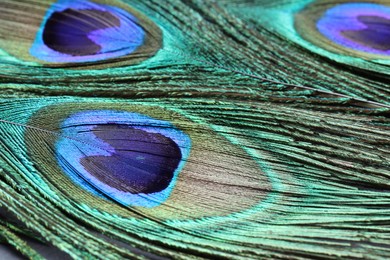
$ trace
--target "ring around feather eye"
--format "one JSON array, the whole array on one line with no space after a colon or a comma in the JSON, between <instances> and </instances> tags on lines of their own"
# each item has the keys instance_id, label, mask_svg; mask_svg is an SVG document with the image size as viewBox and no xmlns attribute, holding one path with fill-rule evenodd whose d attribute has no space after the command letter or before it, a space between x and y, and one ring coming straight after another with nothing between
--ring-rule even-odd
<instances>
[{"instance_id":1,"label":"ring around feather eye","mask_svg":"<svg viewBox=\"0 0 390 260\"><path fill-rule=\"evenodd\" d=\"M224 216L254 207L264 199L271 188L268 178L254 159L241 148L205 125L196 123L176 112L156 106L95 103L68 103L47 106L35 113L28 123L34 128L26 128L25 139L28 152L37 170L57 192L66 198L112 214L128 217L137 217L126 207L136 207L137 211L161 219L189 219L213 216ZM36 128L57 132L40 131Z\"/></svg>"},{"instance_id":2,"label":"ring around feather eye","mask_svg":"<svg viewBox=\"0 0 390 260\"><path fill-rule=\"evenodd\" d=\"M162 42L161 31L152 21L126 4L116 0L107 3L103 0L91 1L83 1L59 0L55 2L44 1L32 4L26 0L19 3L8 2L0 4L4 12L0 20L4 24L0 28L0 48L21 60L30 61L47 66L71 66L76 67L81 66L85 67L100 68L99 64L108 61L112 67L114 62L120 65L127 65L137 63L152 56L160 49ZM34 15L28 15L29 10L34 11ZM20 15L15 17L15 13Z\"/></svg>"},{"instance_id":3,"label":"ring around feather eye","mask_svg":"<svg viewBox=\"0 0 390 260\"><path fill-rule=\"evenodd\" d=\"M158 120L136 113L107 110L91 110L70 115L61 125L62 135L55 144L56 156L57 161L63 171L81 186L94 192L91 185L97 190L123 205L152 207L164 202L169 195L177 178L178 173L185 163L190 151L191 142L188 136L166 121ZM67 137L74 137L82 142L81 144Z\"/></svg>"},{"instance_id":4,"label":"ring around feather eye","mask_svg":"<svg viewBox=\"0 0 390 260\"><path fill-rule=\"evenodd\" d=\"M339 1L336 5L334 1L315 1L296 14L295 21L295 26L299 34L307 40L324 49L335 53L362 58L367 60L382 59L389 59L390 55L390 6L382 1L369 2L355 1Z\"/></svg>"}]
</instances>

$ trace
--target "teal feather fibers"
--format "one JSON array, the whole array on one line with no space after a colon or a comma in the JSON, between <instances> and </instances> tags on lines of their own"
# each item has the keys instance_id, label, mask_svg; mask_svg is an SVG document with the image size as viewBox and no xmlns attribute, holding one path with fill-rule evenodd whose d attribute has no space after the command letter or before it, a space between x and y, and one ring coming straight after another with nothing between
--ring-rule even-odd
<instances>
[{"instance_id":1,"label":"teal feather fibers","mask_svg":"<svg viewBox=\"0 0 390 260\"><path fill-rule=\"evenodd\" d=\"M40 259L46 255L34 240L75 259L142 259L147 258L206 259L385 259L389 256L390 190L390 105L388 83L389 70L385 57L379 58L342 48L327 49L311 37L317 32L306 31L304 37L295 19L307 8L316 8L315 1L268 1L262 0L194 1L131 1L97 0L98 5L113 5L136 15L150 37L140 51L123 56L96 61L51 64L31 56L28 51L45 14L53 2L9 1L0 2L0 203L1 207L0 240L30 259ZM80 132L69 137L62 123L87 111L109 111L153 118L160 122L169 122L168 127L184 133L191 139L190 153L179 173L171 194L159 206L148 208L120 203L103 188L85 179L86 185L80 185L55 161L59 156L56 144L62 138L84 152L96 149L114 153ZM93 124L102 124L111 131L126 131L133 126L128 121L115 119ZM162 136L161 126L151 124L137 127L153 127L156 139ZM332 5L336 2L319 0L320 6ZM118 163L128 158L117 153ZM78 170L73 170L79 178L87 178ZM107 182L116 182L108 172ZM64 161L74 164L64 153ZM159 199L150 194L148 199Z\"/></svg>"}]
</instances>

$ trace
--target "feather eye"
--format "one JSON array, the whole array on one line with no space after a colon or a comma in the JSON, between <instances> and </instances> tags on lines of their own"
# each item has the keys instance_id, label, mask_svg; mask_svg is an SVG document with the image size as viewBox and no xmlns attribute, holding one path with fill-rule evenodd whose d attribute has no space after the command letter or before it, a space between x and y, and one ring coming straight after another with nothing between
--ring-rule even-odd
<instances>
[{"instance_id":1,"label":"feather eye","mask_svg":"<svg viewBox=\"0 0 390 260\"><path fill-rule=\"evenodd\" d=\"M192 218L208 216L219 216L243 210L259 203L265 194L259 191L269 190L269 182L256 163L243 149L228 140L211 128L187 118L181 111L163 103L159 106L145 102L134 102L130 104L95 100L61 100L59 104L50 99L36 105L29 101L21 107L16 104L15 111L28 109L36 112L19 119L20 124L27 124L25 131L25 144L30 157L39 172L54 186L78 203L84 203L93 207L113 213L128 215L127 211L112 202L128 207L137 207L148 214L158 218ZM236 172L246 173L241 175Z\"/></svg>"},{"instance_id":2,"label":"feather eye","mask_svg":"<svg viewBox=\"0 0 390 260\"><path fill-rule=\"evenodd\" d=\"M60 123L61 137L51 146L56 152L56 160L61 170L82 187L98 195L102 193L114 200L124 205L152 207L160 204L167 199L173 188L179 173L183 167L190 151L191 142L188 136L166 121L158 120L138 113L110 110L87 110L70 115ZM42 116L46 124L50 125L58 123L64 115L60 113L56 113L54 118L48 114ZM52 112L62 110L63 106L45 109ZM37 153L42 150L32 143L33 148L39 149L31 154ZM150 195L155 199L151 199L146 196ZM33 126L34 121L30 121Z\"/></svg>"},{"instance_id":3,"label":"feather eye","mask_svg":"<svg viewBox=\"0 0 390 260\"><path fill-rule=\"evenodd\" d=\"M390 35L390 5L385 1L370 2L362 0L352 1L341 0L337 1L328 0L306 1L296 1L292 2L280 1L269 3L260 0L252 3L238 3L230 4L232 10L242 17L260 25L270 31L276 32L287 39L313 52L333 61L373 72L384 74L389 74L388 66L390 63L389 59L390 49L388 42Z\"/></svg>"},{"instance_id":4,"label":"feather eye","mask_svg":"<svg viewBox=\"0 0 390 260\"><path fill-rule=\"evenodd\" d=\"M4 1L0 6L3 13L1 17L0 35L4 35L0 40L0 47L7 52L20 60L48 66L84 66L90 64L106 62L108 60L124 65L134 64L153 56L160 48L162 41L160 29L144 15L125 4L119 1L112 1L108 2L102 1L81 1L59 0L55 2L44 1L37 3L31 3L31 1ZM27 14L30 9L35 14Z\"/></svg>"},{"instance_id":5,"label":"feather eye","mask_svg":"<svg viewBox=\"0 0 390 260\"><path fill-rule=\"evenodd\" d=\"M295 26L298 32L302 37L320 47L332 52L369 60L383 59L386 60L390 58L390 47L389 43L390 37L390 6L383 1L377 3L341 1L338 4L333 1L315 1L296 14L295 22Z\"/></svg>"}]
</instances>

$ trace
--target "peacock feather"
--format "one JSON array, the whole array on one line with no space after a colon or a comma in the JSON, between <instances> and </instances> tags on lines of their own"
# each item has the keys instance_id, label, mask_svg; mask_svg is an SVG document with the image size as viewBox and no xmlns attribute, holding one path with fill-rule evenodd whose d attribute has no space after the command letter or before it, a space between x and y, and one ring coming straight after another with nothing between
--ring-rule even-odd
<instances>
[{"instance_id":1,"label":"peacock feather","mask_svg":"<svg viewBox=\"0 0 390 260\"><path fill-rule=\"evenodd\" d=\"M388 1L306 0L230 0L216 1L200 0L144 1L122 0L55 0L2 0L0 7L0 239L7 247L0 248L4 258L57 259L281 259L385 259L389 257L390 191L390 97L389 93L390 5Z\"/></svg>"}]
</instances>

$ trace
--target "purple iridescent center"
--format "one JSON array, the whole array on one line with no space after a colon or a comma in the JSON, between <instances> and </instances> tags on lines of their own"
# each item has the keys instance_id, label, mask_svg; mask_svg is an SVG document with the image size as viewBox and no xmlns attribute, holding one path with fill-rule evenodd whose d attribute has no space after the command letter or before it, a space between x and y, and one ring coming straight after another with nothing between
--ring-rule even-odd
<instances>
[{"instance_id":1,"label":"purple iridescent center","mask_svg":"<svg viewBox=\"0 0 390 260\"><path fill-rule=\"evenodd\" d=\"M359 21L367 26L365 29L359 30L351 30L343 31L342 35L351 40L371 48L382 51L386 51L390 50L390 19L385 18L377 16L358 16L358 21Z\"/></svg>"},{"instance_id":2,"label":"purple iridescent center","mask_svg":"<svg viewBox=\"0 0 390 260\"><path fill-rule=\"evenodd\" d=\"M378 4L368 3L344 3L346 4L341 4L327 10L323 16L318 20L317 25L318 31L329 39L342 46L352 49L369 53L383 55L390 55L390 7Z\"/></svg>"},{"instance_id":3,"label":"purple iridescent center","mask_svg":"<svg viewBox=\"0 0 390 260\"><path fill-rule=\"evenodd\" d=\"M77 10L68 8L61 12L54 12L47 21L42 35L44 43L50 48L59 52L66 54L77 56L92 55L97 53L102 49L100 45L97 44L89 38L89 34L94 31L114 27L118 27L120 24L120 20L109 12L97 10Z\"/></svg>"},{"instance_id":4,"label":"purple iridescent center","mask_svg":"<svg viewBox=\"0 0 390 260\"><path fill-rule=\"evenodd\" d=\"M168 187L181 160L181 152L177 144L170 138L158 133L151 133L140 129L136 129L126 125L111 124L97 125L92 130L93 134L98 138L111 146L115 151L108 156L100 155L82 157L80 163L92 176L118 190L133 193L143 193L147 194L162 191Z\"/></svg>"}]
</instances>

